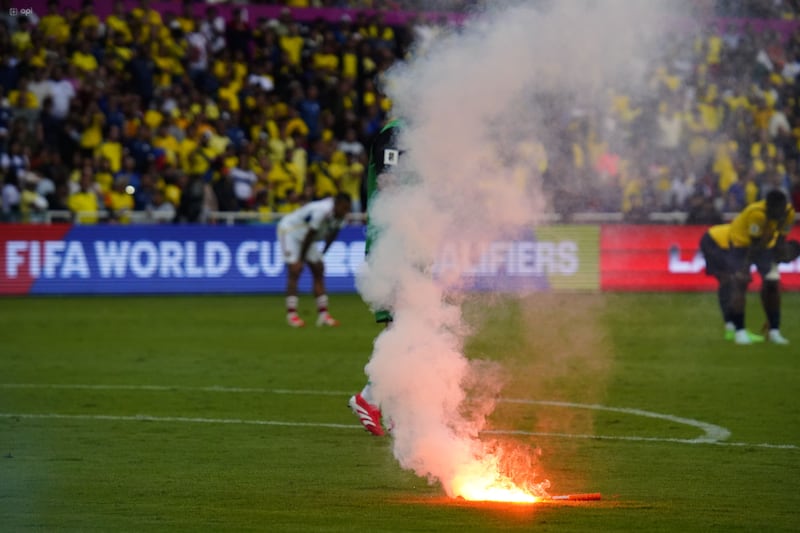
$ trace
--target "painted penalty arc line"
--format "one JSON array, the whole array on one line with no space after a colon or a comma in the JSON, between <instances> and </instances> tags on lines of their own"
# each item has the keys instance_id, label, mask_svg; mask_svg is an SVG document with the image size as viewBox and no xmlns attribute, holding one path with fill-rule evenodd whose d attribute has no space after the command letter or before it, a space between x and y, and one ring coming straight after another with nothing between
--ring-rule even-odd
<instances>
[{"instance_id":1,"label":"painted penalty arc line","mask_svg":"<svg viewBox=\"0 0 800 533\"><path fill-rule=\"evenodd\" d=\"M210 386L197 387L187 386L157 385L133 385L85 384L54 384L10 383L0 383L0 388L11 389L51 389L84 390L120 390L166 392L174 391L189 392L249 393L262 394L305 395L334 396L348 396L352 394L343 391L323 390L279 389L240 387Z\"/></svg>"},{"instance_id":2,"label":"painted penalty arc line","mask_svg":"<svg viewBox=\"0 0 800 533\"><path fill-rule=\"evenodd\" d=\"M671 422L698 428L705 433L692 441L707 443L714 442L723 441L729 438L731 434L729 430L723 427L698 420L653 412L634 408L612 407L599 404L587 404L557 401L518 399L501 399L500 401L505 403L528 404L544 405L551 406L594 410L621 413L650 418L664 420Z\"/></svg>"},{"instance_id":3,"label":"painted penalty arc line","mask_svg":"<svg viewBox=\"0 0 800 533\"><path fill-rule=\"evenodd\" d=\"M730 431L720 426L692 419L638 409L606 406L601 404L587 404L557 401L505 398L498 401L508 403L542 405L607 411L665 420L701 429L705 434L695 439L682 439L661 437L615 436L538 432L519 430L488 430L487 434L554 437L585 439L649 442L671 442L689 444L715 444L733 446L751 446L780 449L800 449L797 445L787 444L720 442L730 437ZM349 392L328 390L313 390L279 389L210 386L202 387L155 385L62 384L38 384L0 383L0 388L107 390L177 391L303 395L346 396ZM344 428L359 428L362 426L318 423L303 423L268 421L254 421L227 419L183 419L179 417L148 417L153 421L197 422L218 423L234 423L285 426L298 426ZM118 420L143 420L143 417L123 417ZM52 418L84 415L53 415ZM34 415L11 415L9 416L30 417ZM224 420L235 420L232 422L224 422ZM95 415L107 417L113 415Z\"/></svg>"},{"instance_id":4,"label":"painted penalty arc line","mask_svg":"<svg viewBox=\"0 0 800 533\"><path fill-rule=\"evenodd\" d=\"M0 388L42 388L65 389L107 390L179 391L200 392L257 393L338 396L345 396L350 394L340 391L275 389L230 387L215 386L197 387L154 385L109 385L101 384L97 385L81 384L0 384ZM730 436L730 431L720 426L688 418L631 408L612 407L599 404L588 404L554 401L508 398L500 400L501 402L534 405L542 405L607 411L664 420L700 429L704 434L694 440L701 442L711 442L727 440Z\"/></svg>"},{"instance_id":5,"label":"painted penalty arc line","mask_svg":"<svg viewBox=\"0 0 800 533\"><path fill-rule=\"evenodd\" d=\"M315 395L339 396L349 394L341 391L306 390L251 388L213 386L201 387L166 386L162 385L102 385L74 384L0 384L4 388L42 388L65 389L110 390L186 391L207 392L256 393ZM730 435L730 431L722 427L697 420L630 408L611 407L598 404L586 404L566 402L509 398L500 400L501 402L510 403L543 405L608 411L665 420L701 429L705 434L693 440L700 442L712 442L726 440Z\"/></svg>"},{"instance_id":6,"label":"painted penalty arc line","mask_svg":"<svg viewBox=\"0 0 800 533\"><path fill-rule=\"evenodd\" d=\"M352 429L363 430L362 425L326 423L236 419L179 417L163 417L147 415L100 415L44 413L0 413L0 418L25 419L43 419L105 421L118 421L172 423L219 424L320 428L343 429ZM512 435L549 437L573 439L600 440L611 440L637 442L663 442L685 444L704 444L724 446L795 450L800 449L799 446L764 443L758 443L703 441L695 439L686 439L651 437L598 435L559 433L536 432L520 430L490 430L482 433L497 435Z\"/></svg>"}]
</instances>

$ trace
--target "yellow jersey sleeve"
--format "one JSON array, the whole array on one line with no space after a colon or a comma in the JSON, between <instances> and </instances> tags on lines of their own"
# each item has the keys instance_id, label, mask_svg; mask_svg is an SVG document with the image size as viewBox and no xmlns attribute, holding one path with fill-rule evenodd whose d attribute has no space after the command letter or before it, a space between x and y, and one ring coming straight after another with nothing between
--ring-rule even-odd
<instances>
[{"instance_id":1,"label":"yellow jersey sleeve","mask_svg":"<svg viewBox=\"0 0 800 533\"><path fill-rule=\"evenodd\" d=\"M730 247L730 224L719 224L711 227L708 231L709 235L720 248L727 249Z\"/></svg>"},{"instance_id":2,"label":"yellow jersey sleeve","mask_svg":"<svg viewBox=\"0 0 800 533\"><path fill-rule=\"evenodd\" d=\"M768 245L767 243L767 248L771 248L775 247L780 236L785 236L789 234L793 225L795 219L796 213L794 209L791 205L787 205L786 213L783 220L779 222L768 222L768 235L771 236Z\"/></svg>"}]
</instances>

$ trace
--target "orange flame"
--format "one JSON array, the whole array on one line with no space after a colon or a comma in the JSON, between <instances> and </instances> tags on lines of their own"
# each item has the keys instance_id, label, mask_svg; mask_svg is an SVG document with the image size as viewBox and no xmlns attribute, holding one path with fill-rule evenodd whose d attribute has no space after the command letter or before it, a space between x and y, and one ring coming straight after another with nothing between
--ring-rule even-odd
<instances>
[{"instance_id":1,"label":"orange flame","mask_svg":"<svg viewBox=\"0 0 800 533\"><path fill-rule=\"evenodd\" d=\"M465 466L455 477L452 482L452 487L455 497L459 496L470 501L486 501L520 503L536 503L542 501L547 494L542 490L536 490L521 486L499 471L498 458L489 456ZM536 492L541 492L538 496Z\"/></svg>"},{"instance_id":2,"label":"orange flame","mask_svg":"<svg viewBox=\"0 0 800 533\"><path fill-rule=\"evenodd\" d=\"M542 500L540 498L523 489L516 486L509 480L487 479L468 479L456 483L455 489L457 493L465 499L471 501L489 501L519 503L536 503Z\"/></svg>"}]
</instances>

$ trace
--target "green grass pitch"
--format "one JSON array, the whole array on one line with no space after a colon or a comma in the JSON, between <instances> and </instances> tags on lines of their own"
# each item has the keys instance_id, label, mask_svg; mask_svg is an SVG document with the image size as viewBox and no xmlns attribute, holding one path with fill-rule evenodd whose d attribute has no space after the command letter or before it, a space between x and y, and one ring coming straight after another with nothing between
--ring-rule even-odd
<instances>
[{"instance_id":1,"label":"green grass pitch","mask_svg":"<svg viewBox=\"0 0 800 533\"><path fill-rule=\"evenodd\" d=\"M347 396L363 385L363 370L379 327L356 295L331 296L331 310L342 322L341 328L290 330L284 323L282 297L260 296L2 299L0 311L0 531L10 531L646 531L797 531L800 500L800 294L784 294L784 332L794 344L739 347L724 341L713 294L540 294L520 299L484 297L466 304L465 313L474 331L465 349L470 357L498 360L510 378L503 397L525 401L500 403L490 422L494 428L529 432L512 438L541 449L540 470L551 482L551 493L602 492L603 501L525 506L455 501L445 498L440 488L401 469L391 455L390 440L368 436L346 407ZM756 294L749 294L748 325L757 330L763 318ZM311 297L301 297L301 314L312 319Z\"/></svg>"}]
</instances>

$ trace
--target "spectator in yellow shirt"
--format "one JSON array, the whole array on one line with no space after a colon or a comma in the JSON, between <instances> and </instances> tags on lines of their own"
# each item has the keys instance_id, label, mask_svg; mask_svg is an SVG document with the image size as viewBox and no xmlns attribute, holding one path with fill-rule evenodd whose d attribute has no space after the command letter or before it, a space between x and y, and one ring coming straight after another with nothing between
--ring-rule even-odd
<instances>
[{"instance_id":1,"label":"spectator in yellow shirt","mask_svg":"<svg viewBox=\"0 0 800 533\"><path fill-rule=\"evenodd\" d=\"M153 141L153 147L164 150L166 159L169 164L174 167L178 165L178 154L180 147L180 145L175 137L170 134L167 124L163 123L158 126L156 134Z\"/></svg>"},{"instance_id":2,"label":"spectator in yellow shirt","mask_svg":"<svg viewBox=\"0 0 800 533\"><path fill-rule=\"evenodd\" d=\"M371 40L380 46L390 46L393 44L395 37L394 31L390 26L386 25L382 15L380 14L374 14L370 19L367 25L360 30L361 35L365 38Z\"/></svg>"},{"instance_id":3,"label":"spectator in yellow shirt","mask_svg":"<svg viewBox=\"0 0 800 533\"><path fill-rule=\"evenodd\" d=\"M174 182L173 178L170 178L165 184L163 188L163 193L166 200L176 207L180 206L182 193L182 190L180 186Z\"/></svg>"},{"instance_id":4,"label":"spectator in yellow shirt","mask_svg":"<svg viewBox=\"0 0 800 533\"><path fill-rule=\"evenodd\" d=\"M66 20L61 14L60 2L57 0L49 0L47 6L47 14L42 17L39 22L38 28L46 39L53 39L57 42L62 43L68 39L70 34L70 27Z\"/></svg>"},{"instance_id":5,"label":"spectator in yellow shirt","mask_svg":"<svg viewBox=\"0 0 800 533\"><path fill-rule=\"evenodd\" d=\"M196 126L190 125L185 137L179 143L177 152L180 169L186 174L192 174L192 165L191 156L198 146L197 139L197 131Z\"/></svg>"},{"instance_id":6,"label":"spectator in yellow shirt","mask_svg":"<svg viewBox=\"0 0 800 533\"><path fill-rule=\"evenodd\" d=\"M207 182L211 181L216 169L216 160L219 153L210 146L213 133L209 131L205 131L201 136L198 144L194 150L190 153L188 158L189 164L189 174L200 176Z\"/></svg>"},{"instance_id":7,"label":"spectator in yellow shirt","mask_svg":"<svg viewBox=\"0 0 800 533\"><path fill-rule=\"evenodd\" d=\"M31 29L31 23L27 16L22 16L17 19L18 29L11 35L11 42L13 47L19 54L23 54L32 48Z\"/></svg>"},{"instance_id":8,"label":"spectator in yellow shirt","mask_svg":"<svg viewBox=\"0 0 800 533\"><path fill-rule=\"evenodd\" d=\"M40 103L37 98L36 95L28 90L28 82L25 78L19 81L19 89L10 91L8 95L8 102L10 106L22 110L38 109L40 107Z\"/></svg>"},{"instance_id":9,"label":"spectator in yellow shirt","mask_svg":"<svg viewBox=\"0 0 800 533\"><path fill-rule=\"evenodd\" d=\"M94 12L95 8L95 2L92 0L84 0L78 16L79 26L80 29L97 29L100 25L100 20Z\"/></svg>"},{"instance_id":10,"label":"spectator in yellow shirt","mask_svg":"<svg viewBox=\"0 0 800 533\"><path fill-rule=\"evenodd\" d=\"M760 136L758 140L751 145L750 154L752 161L752 166L757 175L766 170L768 161L775 159L777 154L777 148L775 144L771 142L768 134L768 130L765 128L760 130Z\"/></svg>"},{"instance_id":11,"label":"spectator in yellow shirt","mask_svg":"<svg viewBox=\"0 0 800 533\"><path fill-rule=\"evenodd\" d=\"M355 37L351 36L344 44L344 48L342 53L341 70L342 77L354 80L358 74L358 63L359 61L357 49L357 42Z\"/></svg>"},{"instance_id":12,"label":"spectator in yellow shirt","mask_svg":"<svg viewBox=\"0 0 800 533\"><path fill-rule=\"evenodd\" d=\"M160 13L150 7L150 0L139 0L139 7L134 8L131 13L135 18L140 20L144 24L149 24L162 25L162 19Z\"/></svg>"},{"instance_id":13,"label":"spectator in yellow shirt","mask_svg":"<svg viewBox=\"0 0 800 533\"><path fill-rule=\"evenodd\" d=\"M98 64L97 60L91 51L91 46L88 40L82 40L78 46L78 48L71 57L71 64L78 68L82 75L85 76L94 72L98 69Z\"/></svg>"},{"instance_id":14,"label":"spectator in yellow shirt","mask_svg":"<svg viewBox=\"0 0 800 533\"><path fill-rule=\"evenodd\" d=\"M122 224L130 224L130 212L134 210L134 199L132 194L127 191L128 182L125 177L121 177L114 181L112 189L105 195L105 205L109 212L110 221L115 221Z\"/></svg>"},{"instance_id":15,"label":"spectator in yellow shirt","mask_svg":"<svg viewBox=\"0 0 800 533\"><path fill-rule=\"evenodd\" d=\"M713 96L708 102L698 102L698 108L699 108L703 126L706 132L712 133L718 131L722 121L724 110L717 96Z\"/></svg>"},{"instance_id":16,"label":"spectator in yellow shirt","mask_svg":"<svg viewBox=\"0 0 800 533\"><path fill-rule=\"evenodd\" d=\"M725 195L729 187L738 180L738 176L735 167L734 163L737 157L737 143L728 139L727 135L723 135L722 139L717 145L715 152L715 157L712 170L718 177L718 189L721 195Z\"/></svg>"},{"instance_id":17,"label":"spectator in yellow shirt","mask_svg":"<svg viewBox=\"0 0 800 533\"><path fill-rule=\"evenodd\" d=\"M365 171L365 166L360 160L359 156L353 153L346 153L346 168L340 179L339 186L339 190L350 195L352 203L352 209L354 213L360 213L362 208L361 201L361 188Z\"/></svg>"},{"instance_id":18,"label":"spectator in yellow shirt","mask_svg":"<svg viewBox=\"0 0 800 533\"><path fill-rule=\"evenodd\" d=\"M312 64L314 69L323 74L329 76L333 76L339 71L339 56L336 50L335 43L331 41L326 41L318 51L313 54L312 59Z\"/></svg>"},{"instance_id":19,"label":"spectator in yellow shirt","mask_svg":"<svg viewBox=\"0 0 800 533\"><path fill-rule=\"evenodd\" d=\"M105 123L105 116L100 110L96 102L93 102L84 119L84 129L81 135L80 142L80 146L83 152L86 157L91 157L101 144L103 140L102 130Z\"/></svg>"},{"instance_id":20,"label":"spectator in yellow shirt","mask_svg":"<svg viewBox=\"0 0 800 533\"><path fill-rule=\"evenodd\" d=\"M108 159L110 167L112 173L116 174L121 169L122 165L123 148L121 143L119 142L120 136L119 126L113 124L109 129L107 138L97 146L94 153L95 157L99 157Z\"/></svg>"},{"instance_id":21,"label":"spectator in yellow shirt","mask_svg":"<svg viewBox=\"0 0 800 533\"><path fill-rule=\"evenodd\" d=\"M719 68L721 58L721 54L723 46L722 38L720 36L713 34L708 35L707 45L706 62L712 71Z\"/></svg>"},{"instance_id":22,"label":"spectator in yellow shirt","mask_svg":"<svg viewBox=\"0 0 800 533\"><path fill-rule=\"evenodd\" d=\"M316 161L308 168L309 177L313 182L314 191L313 196L314 200L335 196L339 191L339 183L342 176L346 170L345 166L341 164L341 159L337 158L337 153L331 154L329 144L321 141L318 143L326 146L322 151L326 154L324 160ZM338 155L345 159L343 152L338 152Z\"/></svg>"},{"instance_id":23,"label":"spectator in yellow shirt","mask_svg":"<svg viewBox=\"0 0 800 533\"><path fill-rule=\"evenodd\" d=\"M218 93L219 100L226 102L230 111L237 112L241 109L239 94L241 90L241 83L233 78L229 73L222 80Z\"/></svg>"},{"instance_id":24,"label":"spectator in yellow shirt","mask_svg":"<svg viewBox=\"0 0 800 533\"><path fill-rule=\"evenodd\" d=\"M157 129L164 121L164 117L162 113L157 109L154 102L153 102L144 114L143 119L144 124L152 130Z\"/></svg>"},{"instance_id":25,"label":"spectator in yellow shirt","mask_svg":"<svg viewBox=\"0 0 800 533\"><path fill-rule=\"evenodd\" d=\"M163 41L159 41L156 46L156 50L152 57L155 65L157 67L156 74L156 85L161 88L167 88L173 86L173 80L178 78L184 73L184 69L180 61L175 55L169 45Z\"/></svg>"},{"instance_id":26,"label":"spectator in yellow shirt","mask_svg":"<svg viewBox=\"0 0 800 533\"><path fill-rule=\"evenodd\" d=\"M273 164L268 174L267 178L271 195L271 203L275 211L282 213L292 212L299 207L301 196L303 193L305 185L301 179L299 172L295 165L291 161L291 152L287 150L284 159Z\"/></svg>"},{"instance_id":27,"label":"spectator in yellow shirt","mask_svg":"<svg viewBox=\"0 0 800 533\"><path fill-rule=\"evenodd\" d=\"M195 4L188 2L184 2L181 15L176 19L185 36L195 31L196 25L196 18L192 9Z\"/></svg>"},{"instance_id":28,"label":"spectator in yellow shirt","mask_svg":"<svg viewBox=\"0 0 800 533\"><path fill-rule=\"evenodd\" d=\"M117 72L122 72L133 56L133 51L125 41L123 33L113 32L110 38L110 42L106 48L106 61L110 60L110 64L113 70Z\"/></svg>"},{"instance_id":29,"label":"spectator in yellow shirt","mask_svg":"<svg viewBox=\"0 0 800 533\"><path fill-rule=\"evenodd\" d=\"M131 31L127 21L127 15L124 3L120 0L115 0L113 6L113 13L105 19L105 23L108 33L113 32L122 35L122 42L128 44L133 40Z\"/></svg>"},{"instance_id":30,"label":"spectator in yellow shirt","mask_svg":"<svg viewBox=\"0 0 800 533\"><path fill-rule=\"evenodd\" d=\"M258 189L255 194L254 199L254 209L258 214L258 222L263 223L270 223L274 220L273 210L270 204L269 192L268 189Z\"/></svg>"},{"instance_id":31,"label":"spectator in yellow shirt","mask_svg":"<svg viewBox=\"0 0 800 533\"><path fill-rule=\"evenodd\" d=\"M70 195L67 202L69 210L72 212L74 222L80 224L97 224L99 216L99 207L98 194L94 187L94 176L91 166L85 166L82 172L79 182L80 189L76 192Z\"/></svg>"},{"instance_id":32,"label":"spectator in yellow shirt","mask_svg":"<svg viewBox=\"0 0 800 533\"><path fill-rule=\"evenodd\" d=\"M279 44L281 48L286 54L289 65L295 69L300 69L301 65L301 61L304 44L304 40L300 33L298 24L294 23L289 25L289 34L279 38Z\"/></svg>"}]
</instances>

